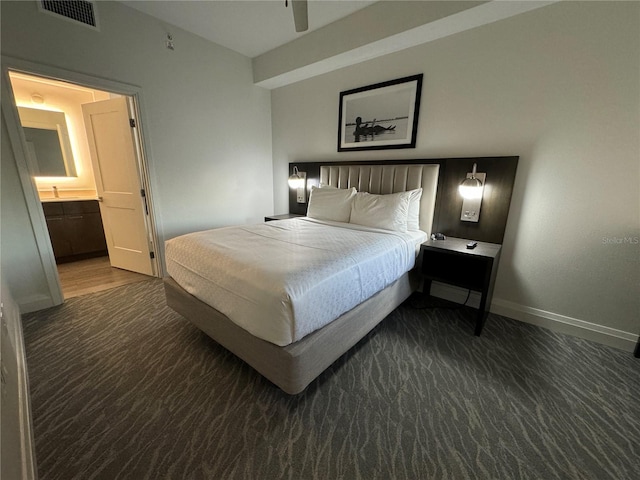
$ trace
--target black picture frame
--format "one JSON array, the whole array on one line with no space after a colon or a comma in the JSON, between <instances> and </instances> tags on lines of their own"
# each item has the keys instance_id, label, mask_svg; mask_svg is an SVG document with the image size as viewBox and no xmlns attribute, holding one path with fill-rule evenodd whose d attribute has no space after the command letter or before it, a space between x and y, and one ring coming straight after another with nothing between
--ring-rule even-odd
<instances>
[{"instance_id":1,"label":"black picture frame","mask_svg":"<svg viewBox=\"0 0 640 480\"><path fill-rule=\"evenodd\" d=\"M418 74L341 92L339 104L338 151L352 151L415 148L422 86L423 74Z\"/></svg>"}]
</instances>

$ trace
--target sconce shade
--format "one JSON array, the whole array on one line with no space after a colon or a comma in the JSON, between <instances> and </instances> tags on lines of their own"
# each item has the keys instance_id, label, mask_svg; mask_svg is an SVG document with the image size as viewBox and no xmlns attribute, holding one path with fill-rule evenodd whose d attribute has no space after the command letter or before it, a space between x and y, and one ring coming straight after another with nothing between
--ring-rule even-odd
<instances>
[{"instance_id":1,"label":"sconce shade","mask_svg":"<svg viewBox=\"0 0 640 480\"><path fill-rule=\"evenodd\" d=\"M474 162L471 174L466 177L459 185L459 192L464 199L478 199L482 198L483 190L483 184L481 180L476 177L477 164Z\"/></svg>"},{"instance_id":2,"label":"sconce shade","mask_svg":"<svg viewBox=\"0 0 640 480\"><path fill-rule=\"evenodd\" d=\"M460 183L459 187L459 191L462 197L466 199L477 199L482 197L483 190L482 187L482 182L478 179L473 176L472 177L466 178Z\"/></svg>"},{"instance_id":3,"label":"sconce shade","mask_svg":"<svg viewBox=\"0 0 640 480\"><path fill-rule=\"evenodd\" d=\"M459 185L459 192L463 198L462 204L461 221L478 223L480 212L484 188L484 184L486 181L486 173L476 173L477 164L473 164L472 172L467 174L465 179Z\"/></svg>"},{"instance_id":4,"label":"sconce shade","mask_svg":"<svg viewBox=\"0 0 640 480\"><path fill-rule=\"evenodd\" d=\"M294 166L294 170L292 175L288 178L288 183L290 187L291 188L296 189L305 187L304 186L304 178L300 176L297 167Z\"/></svg>"},{"instance_id":5,"label":"sconce shade","mask_svg":"<svg viewBox=\"0 0 640 480\"><path fill-rule=\"evenodd\" d=\"M306 203L307 199L306 182L306 172L300 172L296 166L294 166L292 175L289 177L288 182L289 186L296 191L296 199L298 203Z\"/></svg>"}]
</instances>

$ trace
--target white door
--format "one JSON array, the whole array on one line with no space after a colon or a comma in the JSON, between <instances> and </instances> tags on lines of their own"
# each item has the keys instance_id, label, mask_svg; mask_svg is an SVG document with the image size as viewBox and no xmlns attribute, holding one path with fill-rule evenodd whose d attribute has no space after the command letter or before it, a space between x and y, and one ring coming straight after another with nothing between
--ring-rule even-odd
<instances>
[{"instance_id":1,"label":"white door","mask_svg":"<svg viewBox=\"0 0 640 480\"><path fill-rule=\"evenodd\" d=\"M125 96L113 99L82 105L84 119L98 194L111 266L154 276L154 271L149 236L147 230L145 199L142 194L141 184L130 118Z\"/></svg>"}]
</instances>

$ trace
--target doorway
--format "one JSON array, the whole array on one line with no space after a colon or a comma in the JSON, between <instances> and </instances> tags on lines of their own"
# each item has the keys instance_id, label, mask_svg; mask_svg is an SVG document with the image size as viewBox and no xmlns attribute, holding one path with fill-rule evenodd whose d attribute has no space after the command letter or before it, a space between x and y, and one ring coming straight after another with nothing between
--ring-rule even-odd
<instances>
[{"instance_id":1,"label":"doorway","mask_svg":"<svg viewBox=\"0 0 640 480\"><path fill-rule=\"evenodd\" d=\"M97 291L161 275L155 254L156 237L136 94L80 84L30 71L8 69L7 73L10 80L12 101L19 112L18 118L21 122L21 110L25 109L32 113L59 111L66 119L68 147L61 149L69 153L60 156L67 164L51 175L34 160L33 138L21 137L26 167L40 218L45 217L48 253L55 258L53 278L47 280L59 291L59 302L52 293L54 305L74 296ZM55 222L66 225L62 230L75 230L71 236L83 237L85 245L80 248L62 252L56 245L47 212L60 208ZM125 116L126 131L110 132L113 128L114 113ZM102 236L107 248L86 246L86 239ZM63 138L59 128L50 128L49 136ZM96 214L101 231L87 233L89 228L95 227ZM121 138L128 138L130 142L121 147L117 145ZM24 124L16 126L18 131L24 129ZM86 219L83 225L77 223L82 218ZM93 218L93 224L87 223L88 218Z\"/></svg>"},{"instance_id":2,"label":"doorway","mask_svg":"<svg viewBox=\"0 0 640 480\"><path fill-rule=\"evenodd\" d=\"M100 256L82 260L78 260L71 262L58 264L57 268L64 299L66 300L70 298L106 290L120 286L141 281L147 280L149 276L126 270L117 268L111 266L108 256Z\"/></svg>"}]
</instances>

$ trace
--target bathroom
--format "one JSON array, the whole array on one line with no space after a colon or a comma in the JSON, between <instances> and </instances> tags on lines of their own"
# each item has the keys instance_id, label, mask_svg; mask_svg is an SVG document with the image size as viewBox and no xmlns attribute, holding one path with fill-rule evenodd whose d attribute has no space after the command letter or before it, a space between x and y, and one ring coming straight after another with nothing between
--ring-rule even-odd
<instances>
[{"instance_id":1,"label":"bathroom","mask_svg":"<svg viewBox=\"0 0 640 480\"><path fill-rule=\"evenodd\" d=\"M95 163L95 143L92 163L92 144L85 128L84 104L98 105L118 100L129 108L133 103L131 98L116 94L58 80L11 71L9 75L19 118L25 138L25 153L27 168L36 188L46 222L57 269L60 286L65 299L144 279L155 274L155 266L147 250L144 262L119 261L119 248L110 240L114 237L133 237L126 231L118 236L118 219L109 213L109 201L102 201L109 196L100 189L101 183L96 182ZM133 159L134 177L132 190L140 191L136 159ZM141 218L144 242L148 244L147 224Z\"/></svg>"}]
</instances>

